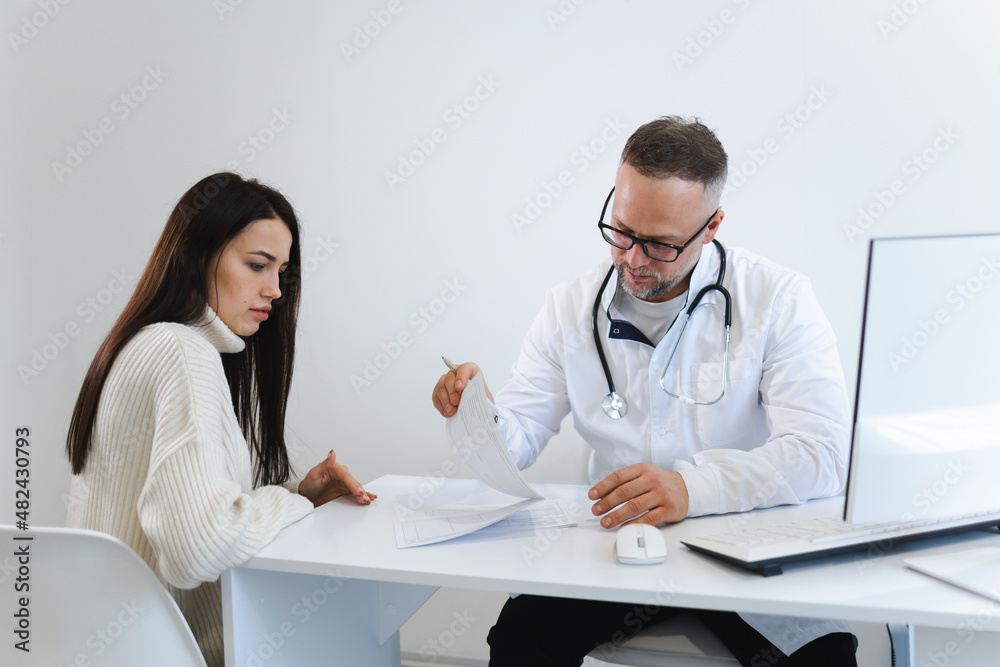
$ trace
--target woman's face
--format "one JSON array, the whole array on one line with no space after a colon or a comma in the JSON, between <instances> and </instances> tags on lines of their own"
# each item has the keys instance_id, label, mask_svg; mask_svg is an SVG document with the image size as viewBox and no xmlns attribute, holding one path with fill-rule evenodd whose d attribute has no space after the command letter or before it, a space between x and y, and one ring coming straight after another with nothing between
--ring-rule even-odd
<instances>
[{"instance_id":1,"label":"woman's face","mask_svg":"<svg viewBox=\"0 0 1000 667\"><path fill-rule=\"evenodd\" d=\"M246 227L212 258L207 285L208 303L230 330L240 336L252 336L268 317L272 301L281 295L279 288L279 274L287 268L292 240L291 232L281 219L272 218L256 220Z\"/></svg>"}]
</instances>

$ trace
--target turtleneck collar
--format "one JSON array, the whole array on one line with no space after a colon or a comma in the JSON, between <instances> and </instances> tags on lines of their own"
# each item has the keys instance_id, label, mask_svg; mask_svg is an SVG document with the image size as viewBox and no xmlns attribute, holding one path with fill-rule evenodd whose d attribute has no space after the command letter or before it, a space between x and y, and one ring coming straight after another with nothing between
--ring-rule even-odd
<instances>
[{"instance_id":1,"label":"turtleneck collar","mask_svg":"<svg viewBox=\"0 0 1000 667\"><path fill-rule=\"evenodd\" d=\"M237 353L243 351L246 345L244 340L229 329L226 325L210 306L206 305L204 314L191 327L209 342L221 353Z\"/></svg>"}]
</instances>

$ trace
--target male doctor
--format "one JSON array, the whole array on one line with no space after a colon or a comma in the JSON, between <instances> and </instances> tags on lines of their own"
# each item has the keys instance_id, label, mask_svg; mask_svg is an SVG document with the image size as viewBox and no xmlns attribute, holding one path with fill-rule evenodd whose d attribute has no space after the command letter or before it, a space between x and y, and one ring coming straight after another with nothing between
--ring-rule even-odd
<instances>
[{"instance_id":1,"label":"male doctor","mask_svg":"<svg viewBox=\"0 0 1000 667\"><path fill-rule=\"evenodd\" d=\"M832 332L806 278L746 250L713 244L725 214L719 205L727 174L727 155L715 134L698 121L666 116L640 127L627 141L599 231L611 247L611 257L586 274L549 291L544 306L528 332L509 380L492 401L510 452L521 469L532 464L570 411L576 428L592 448L589 464L591 510L608 530L633 520L658 525L692 516L743 511L834 495L844 486L849 435L849 418L843 373ZM578 665L593 648L622 640L637 629L634 605L522 595L508 601L489 635L492 665ZM856 642L847 623L728 612L696 612L745 666L855 666ZM437 380L432 401L444 418L454 415L463 390L480 368L467 362ZM681 336L687 309L705 287L721 281L731 297L731 334L728 355L724 343L725 292L716 288L704 293ZM661 608L655 617L664 619L678 610Z\"/></svg>"}]
</instances>

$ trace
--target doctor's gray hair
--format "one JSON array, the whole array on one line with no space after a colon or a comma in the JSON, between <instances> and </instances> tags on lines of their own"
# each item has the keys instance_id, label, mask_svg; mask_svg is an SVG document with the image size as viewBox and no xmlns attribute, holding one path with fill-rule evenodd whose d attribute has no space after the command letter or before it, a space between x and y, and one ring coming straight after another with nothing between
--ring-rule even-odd
<instances>
[{"instance_id":1,"label":"doctor's gray hair","mask_svg":"<svg viewBox=\"0 0 1000 667\"><path fill-rule=\"evenodd\" d=\"M641 126L628 139L623 150L620 163L629 165L644 176L661 179L675 177L683 180L702 183L705 187L704 199L714 205L719 202L727 179L728 167L728 157L718 137L697 118L689 119L678 116L665 116Z\"/></svg>"}]
</instances>

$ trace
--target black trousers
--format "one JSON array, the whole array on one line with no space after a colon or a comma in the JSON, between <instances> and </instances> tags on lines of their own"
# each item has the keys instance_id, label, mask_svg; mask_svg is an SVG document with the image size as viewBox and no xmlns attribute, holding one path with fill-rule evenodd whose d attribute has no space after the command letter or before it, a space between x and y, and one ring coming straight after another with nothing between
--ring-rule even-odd
<instances>
[{"instance_id":1,"label":"black trousers","mask_svg":"<svg viewBox=\"0 0 1000 667\"><path fill-rule=\"evenodd\" d=\"M491 648L490 667L578 667L588 653L598 648L596 656L613 655L614 650L642 629L686 610L667 607L522 595L508 600L487 637ZM856 639L851 633L835 633L813 640L788 657L733 612L690 610L721 639L744 667L856 667Z\"/></svg>"}]
</instances>

